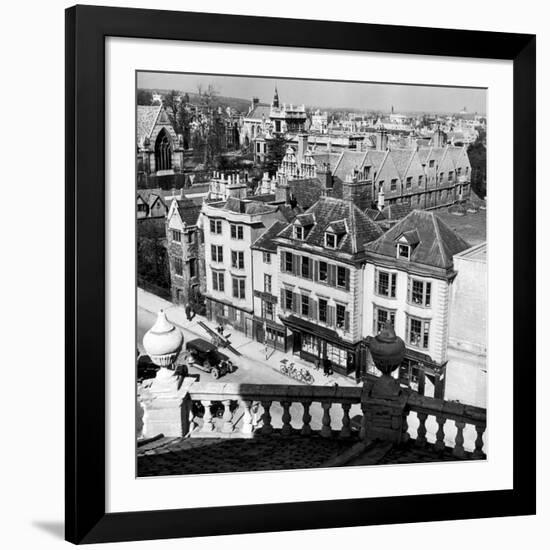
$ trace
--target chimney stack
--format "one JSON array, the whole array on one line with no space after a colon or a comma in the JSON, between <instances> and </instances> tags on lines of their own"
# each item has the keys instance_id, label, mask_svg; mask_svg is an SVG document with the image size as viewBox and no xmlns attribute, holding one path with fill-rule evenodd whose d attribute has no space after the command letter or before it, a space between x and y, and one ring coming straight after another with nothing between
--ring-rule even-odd
<instances>
[{"instance_id":1,"label":"chimney stack","mask_svg":"<svg viewBox=\"0 0 550 550\"><path fill-rule=\"evenodd\" d=\"M377 205L379 211L382 211L384 207L385 201L384 191L383 186L379 191Z\"/></svg>"},{"instance_id":2,"label":"chimney stack","mask_svg":"<svg viewBox=\"0 0 550 550\"><path fill-rule=\"evenodd\" d=\"M377 146L377 150L382 151L386 151L388 147L388 134L386 130L382 127L377 130L376 140Z\"/></svg>"},{"instance_id":3,"label":"chimney stack","mask_svg":"<svg viewBox=\"0 0 550 550\"><path fill-rule=\"evenodd\" d=\"M371 186L365 181L358 181L357 174L349 173L342 184L342 199L355 205L362 211L370 206L372 199Z\"/></svg>"}]
</instances>

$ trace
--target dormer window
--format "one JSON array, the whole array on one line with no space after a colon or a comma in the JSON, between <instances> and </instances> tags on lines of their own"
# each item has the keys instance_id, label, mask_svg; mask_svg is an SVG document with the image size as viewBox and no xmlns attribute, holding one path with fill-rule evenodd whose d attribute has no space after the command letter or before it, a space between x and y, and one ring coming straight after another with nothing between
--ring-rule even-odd
<instances>
[{"instance_id":1,"label":"dormer window","mask_svg":"<svg viewBox=\"0 0 550 550\"><path fill-rule=\"evenodd\" d=\"M406 244L399 243L397 246L397 258L400 259L405 259L410 260L410 245Z\"/></svg>"},{"instance_id":2,"label":"dormer window","mask_svg":"<svg viewBox=\"0 0 550 550\"><path fill-rule=\"evenodd\" d=\"M327 248L330 248L335 249L337 246L337 237L335 234L331 233L326 233L325 236L325 244Z\"/></svg>"},{"instance_id":3,"label":"dormer window","mask_svg":"<svg viewBox=\"0 0 550 550\"><path fill-rule=\"evenodd\" d=\"M304 228L300 226L296 226L295 229L295 238L299 240L304 240Z\"/></svg>"}]
</instances>

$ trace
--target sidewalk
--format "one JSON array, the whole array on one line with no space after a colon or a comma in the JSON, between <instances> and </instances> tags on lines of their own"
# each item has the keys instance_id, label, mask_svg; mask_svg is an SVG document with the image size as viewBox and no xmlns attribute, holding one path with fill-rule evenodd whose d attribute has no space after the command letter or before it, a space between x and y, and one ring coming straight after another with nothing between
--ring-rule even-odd
<instances>
[{"instance_id":1,"label":"sidewalk","mask_svg":"<svg viewBox=\"0 0 550 550\"><path fill-rule=\"evenodd\" d=\"M241 353L244 358L264 366L280 374L280 363L283 358L293 362L298 369L305 368L311 372L315 379L315 385L322 385L327 386L336 383L341 386L358 387L354 380L335 373L328 377L324 377L321 371L316 371L312 365L301 361L294 355L277 350L268 349L269 356L266 360L265 345L248 338L242 333L227 326L226 333L230 333L231 345ZM137 302L137 307L156 315L160 309L164 310L169 321L197 337L210 340L209 334L197 323L201 320L214 329L215 327L205 317L196 315L191 321L187 320L184 307L175 305L168 301L148 292L138 287ZM295 383L297 382L289 378L289 382Z\"/></svg>"}]
</instances>

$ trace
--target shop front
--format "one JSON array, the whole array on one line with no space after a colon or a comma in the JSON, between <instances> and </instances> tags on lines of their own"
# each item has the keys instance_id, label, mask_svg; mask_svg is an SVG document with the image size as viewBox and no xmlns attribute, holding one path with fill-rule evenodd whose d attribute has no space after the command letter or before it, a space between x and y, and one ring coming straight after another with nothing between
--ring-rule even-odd
<instances>
[{"instance_id":1,"label":"shop front","mask_svg":"<svg viewBox=\"0 0 550 550\"><path fill-rule=\"evenodd\" d=\"M255 316L253 321L254 331L254 337L258 342L266 344L270 348L285 352L287 349L287 331L285 325L280 325L273 321L260 318L260 317Z\"/></svg>"},{"instance_id":2,"label":"shop front","mask_svg":"<svg viewBox=\"0 0 550 550\"><path fill-rule=\"evenodd\" d=\"M360 358L359 344L348 343L340 337L336 331L309 322L294 316L290 316L281 320L292 335L292 351L302 359L343 375L350 376L357 368Z\"/></svg>"}]
</instances>

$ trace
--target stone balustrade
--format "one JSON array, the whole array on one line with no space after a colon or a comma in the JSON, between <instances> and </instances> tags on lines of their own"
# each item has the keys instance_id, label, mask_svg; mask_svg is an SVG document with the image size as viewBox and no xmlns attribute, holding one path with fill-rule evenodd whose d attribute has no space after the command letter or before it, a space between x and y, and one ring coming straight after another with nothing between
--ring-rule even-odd
<instances>
[{"instance_id":1,"label":"stone balustrade","mask_svg":"<svg viewBox=\"0 0 550 550\"><path fill-rule=\"evenodd\" d=\"M323 437L357 438L364 440L380 439L400 443L413 439L415 445L422 447L431 443L437 452L449 447L457 458L463 458L468 450L473 458L485 458L486 410L480 408L420 395L408 389L400 388L395 395L385 395L373 389L377 383L368 383L361 387L205 383L186 379L175 400L166 401L172 408L177 401L180 409L176 415L171 414L170 419L179 418L181 422L176 431L170 434L191 437L242 437L269 436L276 433L283 437L291 435L309 436L315 433ZM316 406L317 426L312 426L312 411ZM469 429L468 442L465 441L465 429Z\"/></svg>"}]
</instances>

